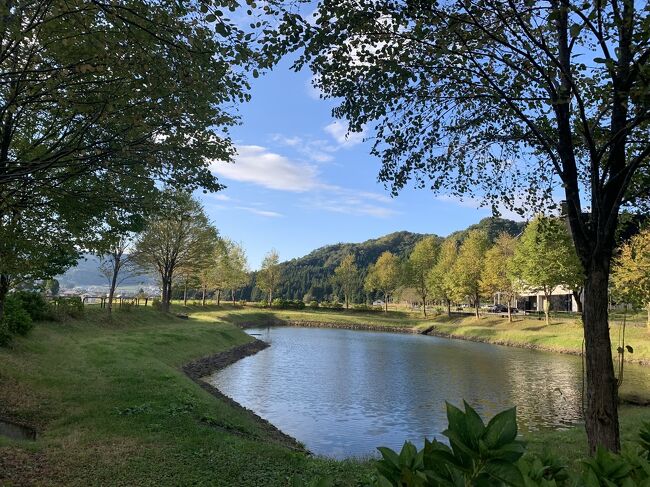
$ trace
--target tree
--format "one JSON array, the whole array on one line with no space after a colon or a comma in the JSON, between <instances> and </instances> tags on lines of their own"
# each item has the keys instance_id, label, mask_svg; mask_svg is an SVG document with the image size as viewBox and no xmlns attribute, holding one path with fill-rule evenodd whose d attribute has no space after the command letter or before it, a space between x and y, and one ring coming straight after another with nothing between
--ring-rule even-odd
<instances>
[{"instance_id":1,"label":"tree","mask_svg":"<svg viewBox=\"0 0 650 487\"><path fill-rule=\"evenodd\" d=\"M517 283L511 270L517 244L517 240L509 234L504 233L499 235L494 244L485 254L483 269L481 275L480 285L483 293L487 295L493 295L498 293L506 299L508 311L508 321L512 323L511 302L516 297Z\"/></svg>"},{"instance_id":2,"label":"tree","mask_svg":"<svg viewBox=\"0 0 650 487\"><path fill-rule=\"evenodd\" d=\"M357 288L360 280L359 272L355 262L355 258L353 254L347 254L341 261L334 271L334 275L331 280L333 284L338 285L341 289L344 296L346 309L349 309L350 298Z\"/></svg>"},{"instance_id":3,"label":"tree","mask_svg":"<svg viewBox=\"0 0 650 487\"><path fill-rule=\"evenodd\" d=\"M60 284L58 280L53 278L49 279L44 282L44 290L52 296L57 296L59 292L60 288Z\"/></svg>"},{"instance_id":4,"label":"tree","mask_svg":"<svg viewBox=\"0 0 650 487\"><path fill-rule=\"evenodd\" d=\"M455 260L451 275L452 283L452 294L458 301L468 298L475 309L475 317L479 318L480 299L482 294L481 283L481 275L484 263L485 255L489 246L489 241L486 232L479 230L473 230L468 233L466 238L462 243L459 249L457 258Z\"/></svg>"},{"instance_id":5,"label":"tree","mask_svg":"<svg viewBox=\"0 0 650 487\"><path fill-rule=\"evenodd\" d=\"M650 204L649 70L650 11L634 0L575 2L568 0L521 2L490 0L451 0L444 2L346 0L318 3L313 23L286 2L272 2L272 11L282 14L280 27L267 32L265 48L271 62L290 51L302 49L294 64L296 70L308 65L323 97L339 101L333 115L348 120L351 132L374 127L368 137L375 141L372 152L384 160L379 179L391 183L394 194L410 181L453 196L474 195L495 209L503 206L517 210L549 207L553 188L563 188L572 238L585 272L583 312L587 379L586 429L591 452L600 446L616 451L620 448L617 381L614 374L608 319L608 281L620 207L643 208Z\"/></svg>"},{"instance_id":6,"label":"tree","mask_svg":"<svg viewBox=\"0 0 650 487\"><path fill-rule=\"evenodd\" d=\"M112 313L113 301L116 287L126 279L135 275L139 272L138 267L133 258L133 256L127 253L131 249L133 242L133 236L125 234L115 236L106 243L105 251L99 253L99 271L107 280L109 288L108 300L106 308L109 315Z\"/></svg>"},{"instance_id":7,"label":"tree","mask_svg":"<svg viewBox=\"0 0 650 487\"><path fill-rule=\"evenodd\" d=\"M546 324L550 323L549 313L551 306L551 296L556 287L563 285L569 288L573 283L581 281L583 272L565 222L557 218L537 216L527 225L516 247L511 270L522 286L535 292L542 291L545 297L544 308Z\"/></svg>"},{"instance_id":8,"label":"tree","mask_svg":"<svg viewBox=\"0 0 650 487\"><path fill-rule=\"evenodd\" d=\"M8 287L19 280L48 278L75 264L82 250L93 249L99 232L116 209L123 213L121 223L128 228L151 208L160 183L191 190L200 186L212 191L222 188L210 170L211 161L230 161L234 151L226 130L237 122L237 116L223 109L247 98L246 70L254 59L242 31L216 10L221 2L124 0L111 1L9 0L0 6L0 240L6 243L0 251L0 315Z\"/></svg>"},{"instance_id":9,"label":"tree","mask_svg":"<svg viewBox=\"0 0 650 487\"><path fill-rule=\"evenodd\" d=\"M440 245L437 238L430 236L419 241L415 246L406 263L406 269L407 281L416 291L422 300L424 317L426 317L426 306L427 298L430 292L429 281L428 277L436 263L440 249Z\"/></svg>"},{"instance_id":10,"label":"tree","mask_svg":"<svg viewBox=\"0 0 650 487\"><path fill-rule=\"evenodd\" d=\"M162 311L169 311L171 300L173 280L176 272L181 268L195 267L213 249L218 236L217 230L211 225L200 203L188 193L166 190L160 203L161 207L135 242L134 259L141 267L157 272L160 279L162 290Z\"/></svg>"},{"instance_id":11,"label":"tree","mask_svg":"<svg viewBox=\"0 0 650 487\"><path fill-rule=\"evenodd\" d=\"M624 244L615 260L612 277L615 292L620 298L634 304L639 304L648 310L647 327L650 332L650 229L645 229Z\"/></svg>"},{"instance_id":12,"label":"tree","mask_svg":"<svg viewBox=\"0 0 650 487\"><path fill-rule=\"evenodd\" d=\"M453 271L458 254L458 242L452 238L448 238L441 244L439 255L436 263L427 276L428 287L433 298L441 300L446 304L447 310L447 315L451 317L451 304L453 293L454 284Z\"/></svg>"},{"instance_id":13,"label":"tree","mask_svg":"<svg viewBox=\"0 0 650 487\"><path fill-rule=\"evenodd\" d=\"M224 287L230 290L232 299L233 307L235 304L235 298L237 290L247 284L249 280L248 269L248 265L245 251L241 245L226 239L226 255L227 261L225 267L225 272Z\"/></svg>"},{"instance_id":14,"label":"tree","mask_svg":"<svg viewBox=\"0 0 650 487\"><path fill-rule=\"evenodd\" d=\"M260 269L257 275L257 285L267 294L269 307L271 305L273 294L279 283L280 276L279 257L277 250L273 249L267 253L264 258Z\"/></svg>"},{"instance_id":15,"label":"tree","mask_svg":"<svg viewBox=\"0 0 650 487\"><path fill-rule=\"evenodd\" d=\"M400 259L389 251L385 251L379 257L374 265L370 269L366 278L364 286L367 290L371 291L375 290L379 291L383 294L385 305L385 312L388 312L388 302L389 298L396 290L400 285L402 280L401 271L402 269Z\"/></svg>"}]
</instances>

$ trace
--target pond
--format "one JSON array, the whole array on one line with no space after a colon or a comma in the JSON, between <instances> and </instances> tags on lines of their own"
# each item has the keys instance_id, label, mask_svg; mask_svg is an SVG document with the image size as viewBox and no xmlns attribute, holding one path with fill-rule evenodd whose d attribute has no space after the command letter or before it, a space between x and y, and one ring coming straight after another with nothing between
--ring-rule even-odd
<instances>
[{"instance_id":1,"label":"pond","mask_svg":"<svg viewBox=\"0 0 650 487\"><path fill-rule=\"evenodd\" d=\"M208 380L224 393L305 444L312 453L337 458L375 456L377 446L387 446L398 450L406 439L422 446L424 438L439 437L446 426L445 400L461 406L463 398L486 418L516 404L520 432L547 428L566 428L581 423L581 362L580 357L427 336L326 328L270 327L247 330L272 346L216 373ZM644 393L650 390L650 370L640 366L626 365L624 389Z\"/></svg>"}]
</instances>

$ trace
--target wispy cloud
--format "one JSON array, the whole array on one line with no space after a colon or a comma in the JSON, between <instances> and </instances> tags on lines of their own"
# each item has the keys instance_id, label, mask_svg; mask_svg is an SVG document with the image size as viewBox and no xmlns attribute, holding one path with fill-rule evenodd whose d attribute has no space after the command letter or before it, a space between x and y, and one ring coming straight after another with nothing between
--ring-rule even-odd
<instances>
[{"instance_id":1,"label":"wispy cloud","mask_svg":"<svg viewBox=\"0 0 650 487\"><path fill-rule=\"evenodd\" d=\"M210 193L209 196L214 199L220 201L232 201L232 198L224 194L220 193Z\"/></svg>"},{"instance_id":2,"label":"wispy cloud","mask_svg":"<svg viewBox=\"0 0 650 487\"><path fill-rule=\"evenodd\" d=\"M225 163L220 161L214 161L211 165L211 171L224 178L242 182L247 182L271 189L296 192L304 192L312 189L319 184L318 179L318 169L312 165L295 162L284 156L273 152L262 146L250 145L242 145L237 147L237 153L234 164Z\"/></svg>"},{"instance_id":3,"label":"wispy cloud","mask_svg":"<svg viewBox=\"0 0 650 487\"><path fill-rule=\"evenodd\" d=\"M280 213L272 211L265 210L261 210L257 208L252 207L240 206L235 206L236 209L245 211L261 216L275 218L285 216Z\"/></svg>"},{"instance_id":4,"label":"wispy cloud","mask_svg":"<svg viewBox=\"0 0 650 487\"><path fill-rule=\"evenodd\" d=\"M302 156L316 163L323 163L332 161L334 158L333 153L339 148L325 140L319 139L308 138L297 136L287 136L280 134L271 134L271 140L277 144L284 147L288 147L293 149Z\"/></svg>"}]
</instances>

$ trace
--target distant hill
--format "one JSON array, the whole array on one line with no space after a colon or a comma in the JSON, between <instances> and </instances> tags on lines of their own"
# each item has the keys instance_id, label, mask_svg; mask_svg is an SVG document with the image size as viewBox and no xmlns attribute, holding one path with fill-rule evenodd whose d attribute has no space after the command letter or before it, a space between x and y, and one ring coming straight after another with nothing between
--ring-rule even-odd
<instances>
[{"instance_id":1,"label":"distant hill","mask_svg":"<svg viewBox=\"0 0 650 487\"><path fill-rule=\"evenodd\" d=\"M407 258L416 243L427 235L401 231L360 243L341 243L325 246L315 250L303 257L290 260L281 264L282 274L280 285L275 295L287 299L302 299L306 297L320 301L324 299L331 299L335 296L342 300L342 293L330 281L335 269L346 254L353 253L362 278L353 300L359 302L376 298L372 295L366 296L362 283L370 267L383 251L389 251L403 258ZM502 231L516 236L524 229L525 223L499 218L486 218L467 229L453 233L448 237L462 241L470 230L479 229L485 230L492 242ZM256 301L264 298L261 291L255 287L256 273L252 273L250 284L242 291L242 299ZM442 237L432 235L442 241Z\"/></svg>"},{"instance_id":2,"label":"distant hill","mask_svg":"<svg viewBox=\"0 0 650 487\"><path fill-rule=\"evenodd\" d=\"M98 270L99 264L99 260L94 254L84 254L75 267L71 268L63 274L56 277L62 287L68 289L76 287L88 288L91 287L107 287L108 283L105 277ZM121 284L120 287L135 286L148 286L156 281L150 276L143 275L125 279Z\"/></svg>"},{"instance_id":3,"label":"distant hill","mask_svg":"<svg viewBox=\"0 0 650 487\"><path fill-rule=\"evenodd\" d=\"M340 263L343 257L349 253L354 254L362 278L356 293L353 299L358 302L374 299L374 295L366 295L362 283L370 267L384 251L389 251L403 258L407 258L416 243L427 235L405 231L401 231L359 243L339 243L318 248L305 256L281 263L282 276L280 285L275 295L287 299L302 299L306 297L320 301L337 297L342 298L342 293L330 281L335 269ZM57 278L64 288L106 286L106 279L98 272L99 260L91 254L86 254L76 266ZM516 236L523 231L525 223L499 218L486 218L462 231L455 232L448 237L462 241L470 230L479 229L485 230L492 242L502 231ZM240 292L241 300L256 301L263 298L262 292L255 286L256 272L252 272L249 285ZM141 276L125 280L123 286L145 285L156 283L153 277ZM441 241L442 237L433 235Z\"/></svg>"}]
</instances>

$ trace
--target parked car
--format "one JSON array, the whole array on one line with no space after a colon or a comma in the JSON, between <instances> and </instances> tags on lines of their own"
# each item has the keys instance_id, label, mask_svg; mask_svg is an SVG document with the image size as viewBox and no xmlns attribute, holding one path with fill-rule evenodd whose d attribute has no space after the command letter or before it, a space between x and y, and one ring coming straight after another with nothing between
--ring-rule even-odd
<instances>
[{"instance_id":1,"label":"parked car","mask_svg":"<svg viewBox=\"0 0 650 487\"><path fill-rule=\"evenodd\" d=\"M504 305L500 304L496 304L496 305L491 306L488 308L488 312L497 313L507 313L508 309L508 307Z\"/></svg>"}]
</instances>

